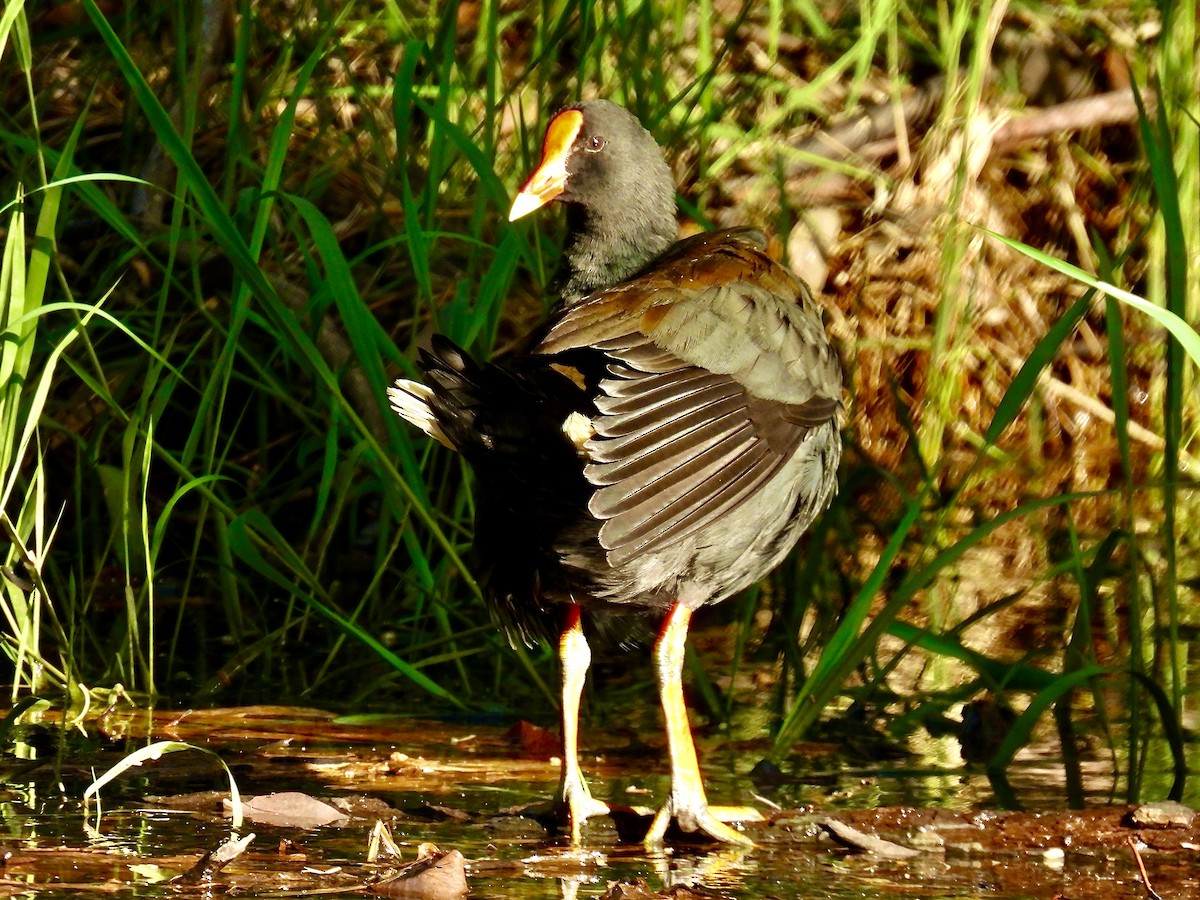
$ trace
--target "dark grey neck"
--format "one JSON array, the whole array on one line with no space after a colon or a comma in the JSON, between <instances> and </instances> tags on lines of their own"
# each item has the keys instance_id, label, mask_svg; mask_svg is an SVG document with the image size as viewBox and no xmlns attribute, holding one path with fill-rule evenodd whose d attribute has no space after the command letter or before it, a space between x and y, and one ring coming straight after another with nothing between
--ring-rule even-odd
<instances>
[{"instance_id":1,"label":"dark grey neck","mask_svg":"<svg viewBox=\"0 0 1200 900\"><path fill-rule=\"evenodd\" d=\"M674 198L672 190L669 204L659 204L657 215L639 216L631 213L599 215L580 205L570 204L567 208L568 233L561 266L554 282L555 291L566 305L574 304L591 292L615 285L635 274L668 249L676 241L677 227L674 215Z\"/></svg>"}]
</instances>

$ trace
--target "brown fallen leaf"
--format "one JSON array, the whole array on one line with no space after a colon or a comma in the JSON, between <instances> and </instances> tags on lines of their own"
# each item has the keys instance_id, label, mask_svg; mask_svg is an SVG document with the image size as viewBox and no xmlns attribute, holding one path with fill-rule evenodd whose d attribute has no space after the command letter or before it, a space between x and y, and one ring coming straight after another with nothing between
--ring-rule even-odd
<instances>
[{"instance_id":1,"label":"brown fallen leaf","mask_svg":"<svg viewBox=\"0 0 1200 900\"><path fill-rule=\"evenodd\" d=\"M509 735L518 741L522 756L534 759L548 759L559 754L561 750L561 743L555 734L541 727L524 720L520 720L509 730Z\"/></svg>"},{"instance_id":2,"label":"brown fallen leaf","mask_svg":"<svg viewBox=\"0 0 1200 900\"><path fill-rule=\"evenodd\" d=\"M349 819L345 813L322 801L302 792L280 792L271 794L245 798L243 805L244 816L249 820L260 824L310 829L333 824L345 824Z\"/></svg>"},{"instance_id":3,"label":"brown fallen leaf","mask_svg":"<svg viewBox=\"0 0 1200 900\"><path fill-rule=\"evenodd\" d=\"M895 859L904 859L919 856L920 852L911 848L866 833L833 819L828 818L820 823L840 842L851 848L863 851L879 857Z\"/></svg>"},{"instance_id":4,"label":"brown fallen leaf","mask_svg":"<svg viewBox=\"0 0 1200 900\"><path fill-rule=\"evenodd\" d=\"M633 882L623 882L613 881L608 883L607 888L601 900L655 900L661 896L651 889L643 879L638 879Z\"/></svg>"},{"instance_id":5,"label":"brown fallen leaf","mask_svg":"<svg viewBox=\"0 0 1200 900\"><path fill-rule=\"evenodd\" d=\"M443 899L448 900L465 896L468 891L464 857L457 849L442 853L431 845L421 845L418 859L401 870L395 878L370 886L369 890L393 898L402 898L406 900Z\"/></svg>"}]
</instances>

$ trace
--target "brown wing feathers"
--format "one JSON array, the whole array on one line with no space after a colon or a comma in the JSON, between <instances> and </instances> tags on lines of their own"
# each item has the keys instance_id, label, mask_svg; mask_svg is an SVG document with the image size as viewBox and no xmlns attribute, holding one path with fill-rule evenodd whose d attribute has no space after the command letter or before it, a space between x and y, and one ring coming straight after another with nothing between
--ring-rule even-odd
<instances>
[{"instance_id":1,"label":"brown wing feathers","mask_svg":"<svg viewBox=\"0 0 1200 900\"><path fill-rule=\"evenodd\" d=\"M703 526L744 498L787 458L777 453L756 433L743 388L731 379L675 360L673 372L645 373L630 365L610 365L610 376L601 382L602 395L597 401L596 435L587 448L592 462L585 469L586 478L598 487L588 506L592 514L605 521L599 537L615 567L639 553L654 551ZM611 351L616 359L650 358L651 354L640 347Z\"/></svg>"},{"instance_id":2,"label":"brown wing feathers","mask_svg":"<svg viewBox=\"0 0 1200 900\"><path fill-rule=\"evenodd\" d=\"M792 405L757 395L753 341L727 341L738 358L737 373L721 372L687 362L673 352L680 330L670 328L673 295L659 290L653 309L666 309L668 314L656 316L660 329L650 329L630 290L619 304L609 296L613 290L568 311L539 349L545 351L556 338L567 348L602 354L591 426L595 435L585 446L587 461L583 474L593 489L587 510L602 522L599 538L614 568L643 553L659 550L713 522L753 495L795 452L810 428L827 421L836 412L838 400L818 394ZM718 313L713 322L691 327L681 352L712 355L701 347L706 331L730 334L737 329ZM713 308L735 310L734 323L747 311L738 307L749 302L735 293L728 301ZM729 358L712 360L711 368L728 369ZM772 337L782 345L787 334ZM747 372L751 386L740 380ZM714 290L733 290L718 284Z\"/></svg>"},{"instance_id":3,"label":"brown wing feathers","mask_svg":"<svg viewBox=\"0 0 1200 900\"><path fill-rule=\"evenodd\" d=\"M596 435L587 445L586 477L596 488L589 504L590 513L604 521L599 537L613 567L663 547L700 529L747 499L793 455L809 430L833 418L840 404L840 373L833 358L813 357L811 377L796 379L790 371L807 363L807 330L822 326L803 305L808 298L803 285L760 253L744 233L736 232L701 236L682 243L650 273L597 294L570 308L548 333L538 350L544 354L589 347L608 357L592 424Z\"/></svg>"}]
</instances>

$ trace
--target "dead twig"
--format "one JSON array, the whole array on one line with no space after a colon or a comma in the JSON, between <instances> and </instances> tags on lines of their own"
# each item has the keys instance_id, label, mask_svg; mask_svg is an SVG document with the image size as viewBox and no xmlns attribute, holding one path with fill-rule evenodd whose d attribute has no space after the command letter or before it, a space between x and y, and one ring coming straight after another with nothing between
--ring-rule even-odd
<instances>
[{"instance_id":1,"label":"dead twig","mask_svg":"<svg viewBox=\"0 0 1200 900\"><path fill-rule=\"evenodd\" d=\"M242 838L232 838L224 842L214 850L207 853L190 869L175 880L177 885L193 885L210 884L220 871L243 854L256 835L251 833Z\"/></svg>"},{"instance_id":2,"label":"dead twig","mask_svg":"<svg viewBox=\"0 0 1200 900\"><path fill-rule=\"evenodd\" d=\"M898 128L901 122L907 132L919 132L932 120L942 99L945 88L945 78L937 77L904 92L898 106L891 100L867 105L858 113L842 121L833 123L795 143L794 148L798 153L808 155L813 159L789 158L785 168L785 175L792 177L818 167L817 159L839 160L848 158L877 145L894 148Z\"/></svg>"},{"instance_id":3,"label":"dead twig","mask_svg":"<svg viewBox=\"0 0 1200 900\"><path fill-rule=\"evenodd\" d=\"M1133 837L1128 837L1127 842L1133 853L1136 864L1138 868L1141 881L1150 900L1164 900L1152 887L1142 858L1136 842Z\"/></svg>"},{"instance_id":4,"label":"dead twig","mask_svg":"<svg viewBox=\"0 0 1200 900\"><path fill-rule=\"evenodd\" d=\"M1110 426L1115 426L1116 416L1112 408L1093 396L1060 380L1048 372L1043 372L1038 385L1049 395L1070 404ZM1165 441L1163 437L1150 429L1129 419L1125 424L1130 439L1142 444L1154 452L1161 452L1165 447ZM1002 357L1015 373L1025 361L1018 354L1001 345L994 346L997 355ZM1181 461L1190 466L1200 464L1200 460L1185 451L1180 451Z\"/></svg>"},{"instance_id":5,"label":"dead twig","mask_svg":"<svg viewBox=\"0 0 1200 900\"><path fill-rule=\"evenodd\" d=\"M993 150L1010 147L1036 138L1116 124L1126 124L1136 121L1138 114L1132 91L1126 89L1112 91L1062 103L1049 107L1029 110L1002 126L993 139ZM1154 108L1156 97L1149 92L1142 95L1148 112Z\"/></svg>"}]
</instances>

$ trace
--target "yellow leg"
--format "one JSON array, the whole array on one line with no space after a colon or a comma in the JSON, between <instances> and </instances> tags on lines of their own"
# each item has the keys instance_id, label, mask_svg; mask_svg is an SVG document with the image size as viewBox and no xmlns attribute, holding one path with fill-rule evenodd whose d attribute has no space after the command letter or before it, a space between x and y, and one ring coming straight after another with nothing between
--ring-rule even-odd
<instances>
[{"instance_id":1,"label":"yellow leg","mask_svg":"<svg viewBox=\"0 0 1200 900\"><path fill-rule=\"evenodd\" d=\"M647 849L661 846L666 830L672 819L686 832L700 831L716 840L746 846L753 846L753 842L743 834L720 821L708 805L688 719L682 688L682 672L688 627L693 610L676 603L668 613L654 648L654 661L660 696L665 718L671 773L671 786L668 798L656 815L644 840Z\"/></svg>"},{"instance_id":2,"label":"yellow leg","mask_svg":"<svg viewBox=\"0 0 1200 900\"><path fill-rule=\"evenodd\" d=\"M559 789L555 801L555 807L561 819L565 818L569 826L572 845L580 844L582 824L591 816L609 814L608 805L592 798L583 777L578 760L578 728L580 700L591 658L590 651L581 623L581 612L578 606L571 606L567 623L560 637L559 650L562 695L561 710L562 757Z\"/></svg>"}]
</instances>

